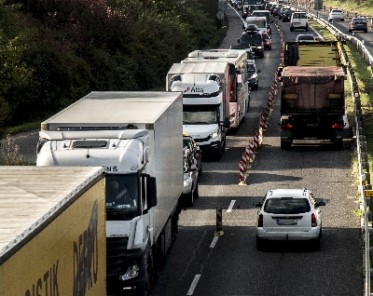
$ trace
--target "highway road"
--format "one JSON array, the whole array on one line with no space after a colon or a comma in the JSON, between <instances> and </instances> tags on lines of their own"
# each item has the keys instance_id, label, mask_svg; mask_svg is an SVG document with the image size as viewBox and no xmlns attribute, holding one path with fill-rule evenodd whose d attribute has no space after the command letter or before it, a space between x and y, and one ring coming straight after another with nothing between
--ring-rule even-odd
<instances>
[{"instance_id":1,"label":"highway road","mask_svg":"<svg viewBox=\"0 0 373 296\"><path fill-rule=\"evenodd\" d=\"M273 41L273 49L265 52L265 58L256 60L261 71L259 89L251 93L251 107L242 125L236 132L229 135L226 152L219 162L205 162L199 188L200 198L196 200L193 207L184 209L180 215L178 236L166 260L152 291L151 296L177 296L185 295L208 296L322 296L352 296L363 295L363 271L360 220L357 214L359 208L356 185L351 166L354 149L350 139L346 139L344 150L334 151L327 145L316 145L298 146L289 151L280 150L279 101L277 95L261 147L257 153L244 185L239 185L239 171L238 166L241 155L258 128L259 121L258 117L268 97L280 56L280 36L272 23ZM312 189L316 196L325 200L328 204L322 209L324 234L320 251L314 251L305 244L274 244L268 251L257 251L255 244L256 209L252 204L261 200L267 191L274 188L305 188ZM225 48L235 43L242 31L242 21L234 11L230 9L227 12L230 22L229 32L220 47ZM15 139L27 161L34 161L37 132L18 135ZM223 224L221 233L216 234L216 210L220 206L223 210ZM278 25L283 26L286 40L293 40L298 32L290 32L288 24L280 21Z\"/></svg>"},{"instance_id":2,"label":"highway road","mask_svg":"<svg viewBox=\"0 0 373 296\"><path fill-rule=\"evenodd\" d=\"M159 275L151 296L195 295L200 296L214 295L277 296L340 295L354 296L363 294L362 249L360 234L360 219L356 213L359 207L351 167L353 149L347 140L343 151L334 151L327 145L318 146L314 145L296 147L290 151L280 150L279 109L278 97L275 102L262 147L258 150L246 181L246 185L239 185L239 174L238 165L241 154L258 127L258 117L267 98L279 61L280 51L280 38L273 24L273 49L266 52L265 58L256 60L261 71L259 91L252 91L251 107L244 122L237 132L229 136L226 151L220 162L205 162L203 175L200 182L200 198L195 201L193 208L184 209L180 215L178 237ZM328 204L322 209L324 234L321 250L316 252L308 248L307 244L277 244L265 252L257 251L255 244L256 209L252 203L261 200L267 190L274 188L304 188L312 189L318 198L323 198ZM221 47L228 47L240 36L242 23L238 15L229 9L230 29ZM223 235L216 235L216 210L220 206L223 210ZM278 22L284 27L285 39L293 40L298 32L290 32L288 23Z\"/></svg>"}]
</instances>

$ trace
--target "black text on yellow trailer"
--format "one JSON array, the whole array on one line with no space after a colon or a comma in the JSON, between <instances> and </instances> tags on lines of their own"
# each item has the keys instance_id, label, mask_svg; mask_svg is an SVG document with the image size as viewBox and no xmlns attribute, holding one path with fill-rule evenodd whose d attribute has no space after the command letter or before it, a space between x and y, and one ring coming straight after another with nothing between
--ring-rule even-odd
<instances>
[{"instance_id":1,"label":"black text on yellow trailer","mask_svg":"<svg viewBox=\"0 0 373 296\"><path fill-rule=\"evenodd\" d=\"M106 250L105 227L105 184L102 168L20 167L0 167L0 295L48 296L67 295L106 295Z\"/></svg>"}]
</instances>

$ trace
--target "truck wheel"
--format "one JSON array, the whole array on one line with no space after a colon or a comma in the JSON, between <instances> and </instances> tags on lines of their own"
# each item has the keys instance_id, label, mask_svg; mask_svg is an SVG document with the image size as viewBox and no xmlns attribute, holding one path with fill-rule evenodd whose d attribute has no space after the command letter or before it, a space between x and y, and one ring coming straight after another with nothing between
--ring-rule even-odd
<instances>
[{"instance_id":1,"label":"truck wheel","mask_svg":"<svg viewBox=\"0 0 373 296\"><path fill-rule=\"evenodd\" d=\"M150 262L152 259L151 249L149 246L143 258L142 266L143 268L142 269L144 280L139 283L136 287L136 290L135 295L138 296L148 296L150 292L150 287L151 269L152 263Z\"/></svg>"}]
</instances>

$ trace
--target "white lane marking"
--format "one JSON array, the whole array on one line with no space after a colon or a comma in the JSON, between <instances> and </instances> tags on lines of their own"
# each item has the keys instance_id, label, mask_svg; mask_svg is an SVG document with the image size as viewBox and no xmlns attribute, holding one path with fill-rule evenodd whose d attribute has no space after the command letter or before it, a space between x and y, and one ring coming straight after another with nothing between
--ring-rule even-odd
<instances>
[{"instance_id":1,"label":"white lane marking","mask_svg":"<svg viewBox=\"0 0 373 296\"><path fill-rule=\"evenodd\" d=\"M215 247L219 237L218 236L214 236L213 240L210 245L210 248L214 248Z\"/></svg>"},{"instance_id":2,"label":"white lane marking","mask_svg":"<svg viewBox=\"0 0 373 296\"><path fill-rule=\"evenodd\" d=\"M236 201L237 200L231 200L230 204L226 212L228 213L231 212Z\"/></svg>"},{"instance_id":3,"label":"white lane marking","mask_svg":"<svg viewBox=\"0 0 373 296\"><path fill-rule=\"evenodd\" d=\"M193 295L195 289L201 276L201 274L196 274L190 287L187 293L187 296L189 295Z\"/></svg>"}]
</instances>

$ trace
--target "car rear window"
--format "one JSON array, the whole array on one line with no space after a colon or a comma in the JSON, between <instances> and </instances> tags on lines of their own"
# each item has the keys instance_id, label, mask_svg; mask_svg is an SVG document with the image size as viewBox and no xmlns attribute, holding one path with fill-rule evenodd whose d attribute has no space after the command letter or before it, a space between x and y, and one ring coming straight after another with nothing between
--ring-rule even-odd
<instances>
[{"instance_id":1,"label":"car rear window","mask_svg":"<svg viewBox=\"0 0 373 296\"><path fill-rule=\"evenodd\" d=\"M305 213L310 211L310 207L309 203L307 199L301 198L283 197L285 198L273 198L267 199L267 200L264 207L264 211L268 213L279 214L294 214Z\"/></svg>"}]
</instances>

